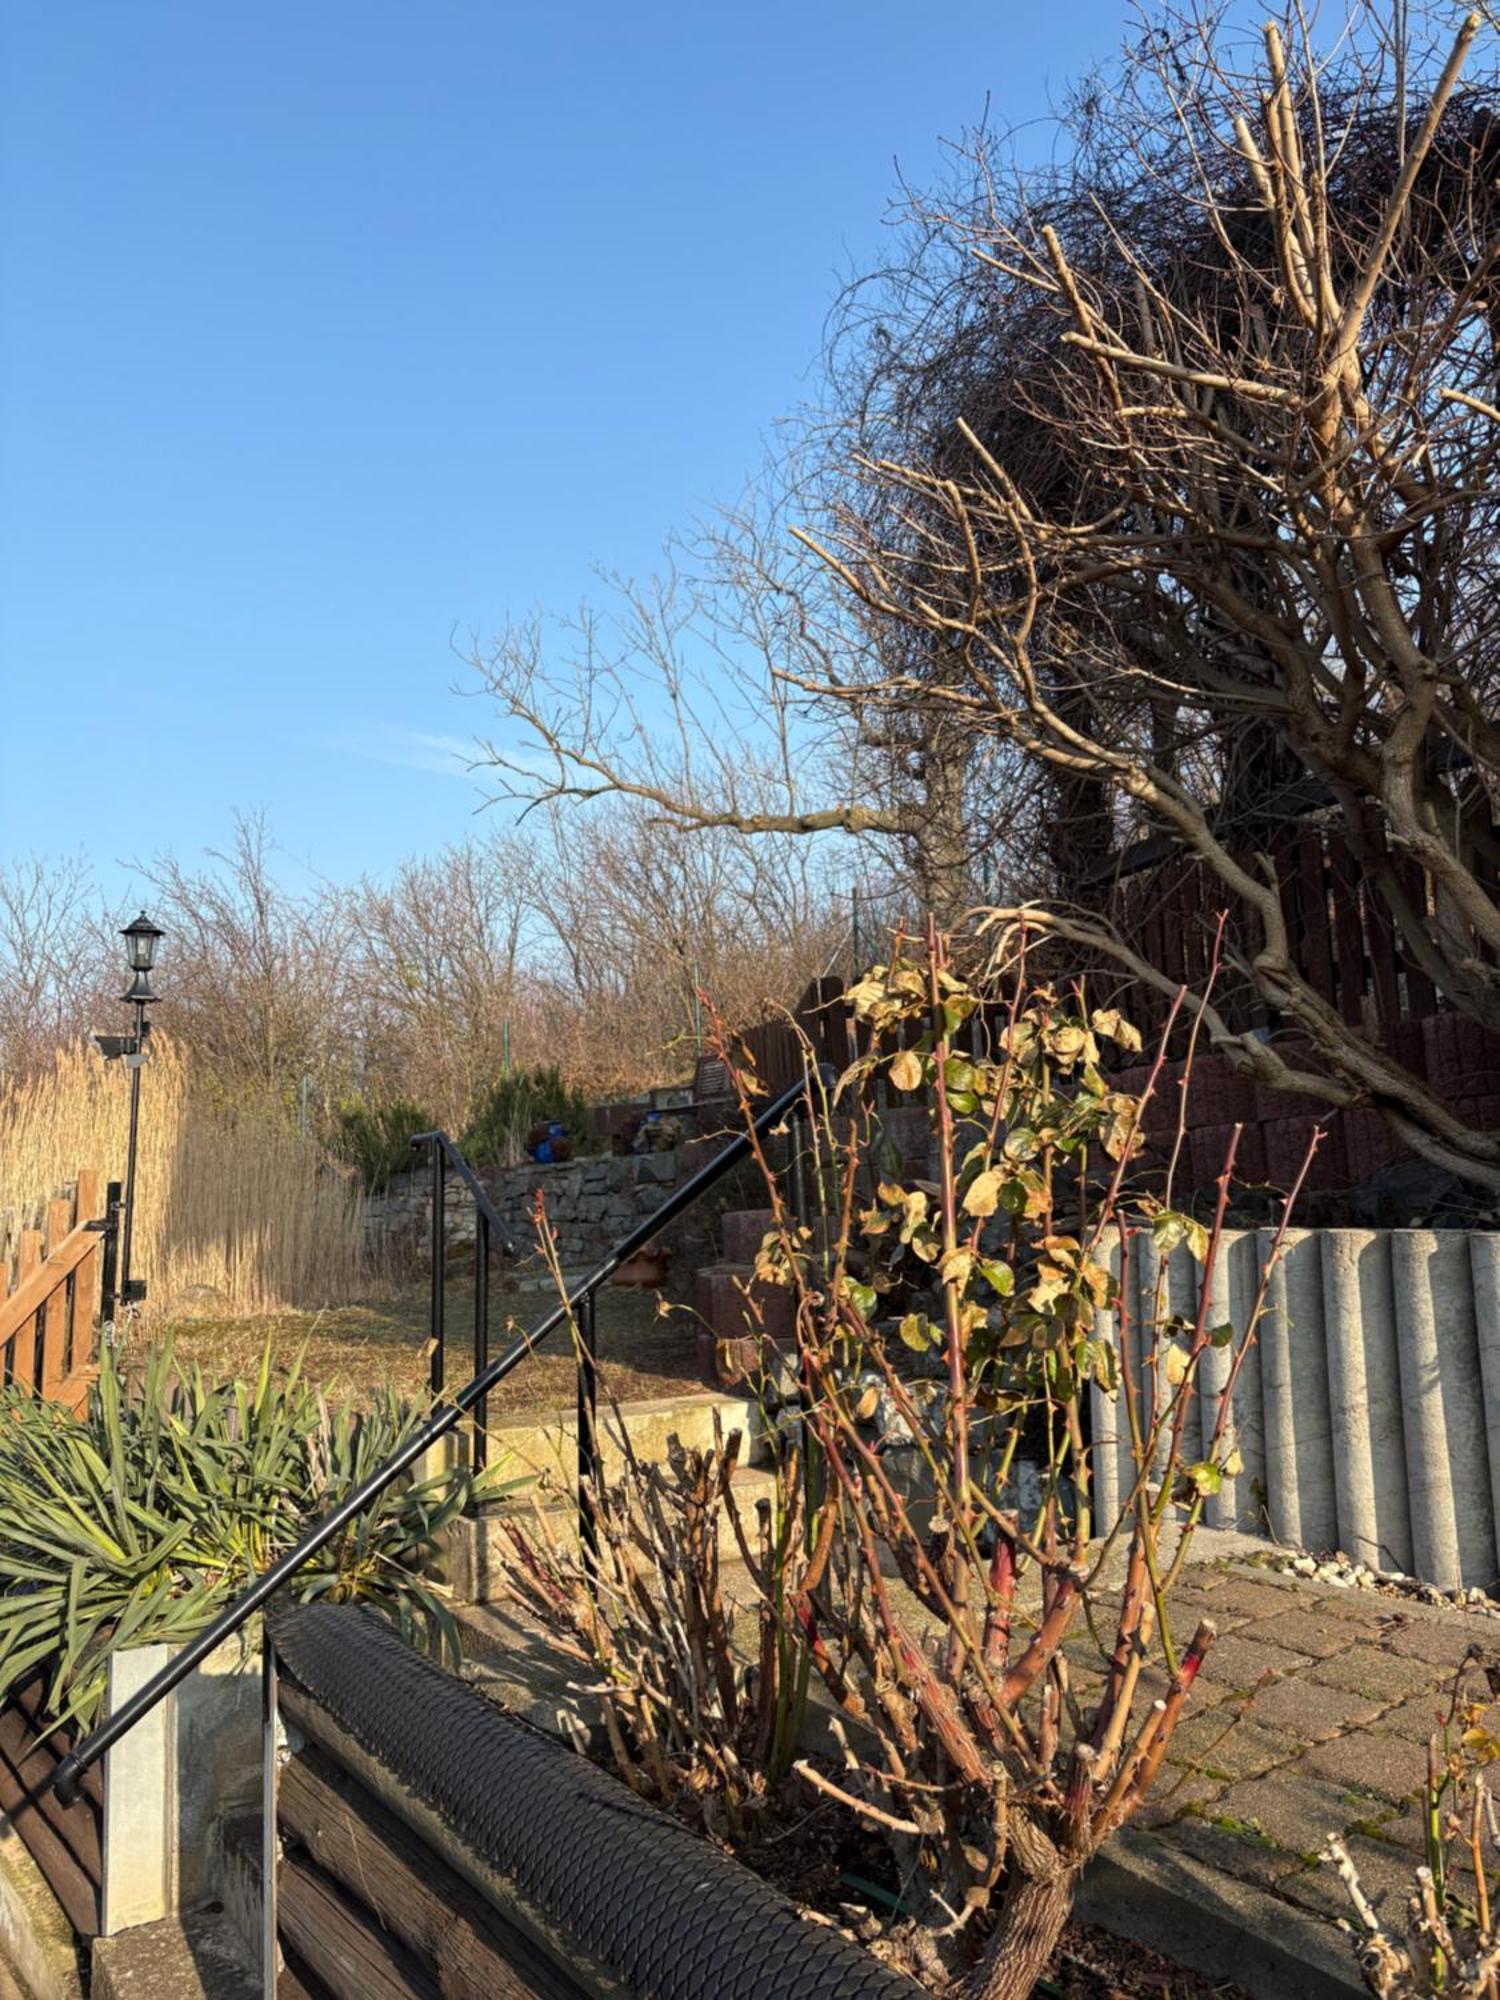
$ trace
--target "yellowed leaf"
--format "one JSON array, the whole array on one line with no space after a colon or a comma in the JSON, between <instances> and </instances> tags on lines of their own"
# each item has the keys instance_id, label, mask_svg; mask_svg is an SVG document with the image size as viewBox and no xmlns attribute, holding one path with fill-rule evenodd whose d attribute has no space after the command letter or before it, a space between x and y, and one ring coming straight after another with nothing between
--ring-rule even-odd
<instances>
[{"instance_id":1,"label":"yellowed leaf","mask_svg":"<svg viewBox=\"0 0 1500 2000\"><path fill-rule=\"evenodd\" d=\"M916 1091L923 1079L923 1067L920 1057L913 1050L900 1050L892 1060L889 1069L889 1078L893 1088L905 1092Z\"/></svg>"}]
</instances>

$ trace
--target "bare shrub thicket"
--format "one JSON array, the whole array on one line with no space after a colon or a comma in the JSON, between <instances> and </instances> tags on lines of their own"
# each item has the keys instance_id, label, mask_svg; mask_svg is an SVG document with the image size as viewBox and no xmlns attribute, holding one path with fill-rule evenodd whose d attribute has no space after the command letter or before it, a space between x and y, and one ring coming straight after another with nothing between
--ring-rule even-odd
<instances>
[{"instance_id":1,"label":"bare shrub thicket","mask_svg":"<svg viewBox=\"0 0 1500 2000\"><path fill-rule=\"evenodd\" d=\"M242 821L231 849L193 866L166 857L145 868L150 906L167 933L160 955L158 1020L191 1052L203 1078L236 1100L247 1091L312 1131L332 1131L342 1105L410 1100L453 1132L464 1130L509 1057L515 1068L561 1065L568 1084L592 1099L675 1079L691 1068L705 990L747 1025L768 1005L789 1005L845 946L847 933L812 855L764 850L733 834L687 846L633 805L577 840L568 826L488 833L401 866L388 881L299 887L260 821ZM35 862L0 873L0 1077L22 1078L45 1066L55 1048L118 1016L120 945L81 864Z\"/></svg>"},{"instance_id":2,"label":"bare shrub thicket","mask_svg":"<svg viewBox=\"0 0 1500 2000\"><path fill-rule=\"evenodd\" d=\"M1272 1232L1266 1270L1245 1325L1224 1325L1211 1308L1236 1148L1230 1143L1211 1224L1170 1208L1170 1188L1131 1185L1143 1101L1111 1088L1108 1065L1137 1055L1140 1038L1120 1014L1035 982L1011 933L989 998L951 972L941 939L875 968L852 989L865 1051L842 1077L809 1081L808 1183L816 1192L806 1219L789 1209L787 1176L756 1142L773 1224L760 1249L758 1279L791 1294L796 1348L765 1369L781 1417L775 1493L748 1507L735 1496L736 1441L626 1472L604 1492L597 1577L542 1514L510 1520L509 1586L579 1659L626 1781L737 1841L753 1841L815 1798L834 1801L889 1853L923 1978L968 2000L1020 2000L1035 1989L1089 1859L1147 1798L1215 1636L1210 1621L1171 1608L1193 1531L1210 1497L1239 1472L1232 1399L1285 1231ZM809 1678L826 1691L841 1755L805 1756L798 1741ZM1184 1240L1199 1264L1196 1307L1175 1316L1165 1295L1166 1254ZM903 1103L925 1112L931 1156L907 1137L905 1169L893 1164L887 1112ZM1121 1444L1131 1467L1117 1509L1098 1510L1093 1458ZM727 1529L741 1560L727 1579L719 1551ZM761 1093L742 1073L747 1126Z\"/></svg>"}]
</instances>

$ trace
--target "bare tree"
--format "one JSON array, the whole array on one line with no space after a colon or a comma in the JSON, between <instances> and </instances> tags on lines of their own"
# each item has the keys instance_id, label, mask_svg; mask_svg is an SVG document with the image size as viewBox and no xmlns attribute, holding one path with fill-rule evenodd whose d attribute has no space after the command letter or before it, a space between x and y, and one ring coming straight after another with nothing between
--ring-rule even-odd
<instances>
[{"instance_id":1,"label":"bare tree","mask_svg":"<svg viewBox=\"0 0 1500 2000\"><path fill-rule=\"evenodd\" d=\"M1396 32L1363 8L1321 42L1298 13L1245 49L1211 16L1156 18L1117 74L1079 94L1062 169L1004 185L978 142L968 200L922 210L929 243L946 243L950 353L933 350L907 409L871 438L837 501L837 529L807 537L864 610L942 651L943 674L910 664L859 690L860 714L933 707L1047 772L1102 851L1152 832L1199 860L1239 919L1241 972L1290 1031L1276 1046L1197 999L1211 1042L1254 1076L1326 1106L1377 1105L1415 1151L1478 1182L1500 1186L1500 1134L1471 1131L1383 1046L1344 1019L1313 984L1285 919L1265 821L1313 805L1341 822L1409 955L1457 1009L1500 1029L1500 845L1493 822L1500 758L1495 712L1496 360L1500 100L1489 33L1472 14L1443 36L1435 10ZM1102 953L1164 991L1175 985L1099 915L1096 905L1030 911L1029 923ZM833 677L791 672L810 699L841 699Z\"/></svg>"},{"instance_id":2,"label":"bare tree","mask_svg":"<svg viewBox=\"0 0 1500 2000\"><path fill-rule=\"evenodd\" d=\"M793 835L750 837L725 828L675 831L640 800L618 800L595 811L586 829L557 802L548 808L549 858L536 872L533 970L541 977L550 965L548 1034L572 1074L603 1092L634 1088L646 1077L678 1072L696 1051L705 994L743 1026L761 1018L764 1009L793 1006L810 979L826 971L847 943L845 916L830 897L814 853Z\"/></svg>"},{"instance_id":3,"label":"bare tree","mask_svg":"<svg viewBox=\"0 0 1500 2000\"><path fill-rule=\"evenodd\" d=\"M470 657L480 683L496 697L508 728L482 746L505 798L581 805L622 796L648 809L666 829L779 840L851 836L875 850L886 872L911 884L915 903L953 923L974 900L977 856L997 846L1008 852L1019 813L1016 759L1006 757L1003 783L993 781L997 745L978 737L947 704L906 700L898 710L881 698L893 645L906 661L924 642L852 607L789 542L775 469L767 469L759 509L726 516L689 547L670 551L666 575L645 586L609 579L608 610L589 606L572 621L522 620Z\"/></svg>"},{"instance_id":4,"label":"bare tree","mask_svg":"<svg viewBox=\"0 0 1500 2000\"><path fill-rule=\"evenodd\" d=\"M82 1030L105 999L106 968L119 959L118 945L105 944L108 922L86 861L77 855L52 862L33 856L0 866L0 1074L26 1071Z\"/></svg>"},{"instance_id":5,"label":"bare tree","mask_svg":"<svg viewBox=\"0 0 1500 2000\"><path fill-rule=\"evenodd\" d=\"M171 1005L174 1027L222 1077L291 1098L305 1076L312 1079L324 1103L336 1096L345 1076L344 1007L352 937L342 894L319 883L299 895L279 880L273 865L274 847L262 817L239 817L230 851L208 853L210 866L192 870L166 855L138 870L150 882L160 920L171 935L171 958L164 961L163 990Z\"/></svg>"},{"instance_id":6,"label":"bare tree","mask_svg":"<svg viewBox=\"0 0 1500 2000\"><path fill-rule=\"evenodd\" d=\"M442 1122L458 1130L502 1065L508 1031L515 1040L534 1001L524 990L530 975L524 961L538 866L534 844L508 831L447 846L434 857L406 860L388 884L365 881L350 899L350 917L356 938L353 1011L359 1048L355 1069L367 1092L413 1098Z\"/></svg>"}]
</instances>

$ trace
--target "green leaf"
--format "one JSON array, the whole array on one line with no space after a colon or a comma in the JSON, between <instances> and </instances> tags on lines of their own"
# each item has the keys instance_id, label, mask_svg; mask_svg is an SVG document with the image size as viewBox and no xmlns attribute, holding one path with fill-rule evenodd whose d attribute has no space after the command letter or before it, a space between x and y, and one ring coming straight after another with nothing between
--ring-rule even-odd
<instances>
[{"instance_id":1,"label":"green leaf","mask_svg":"<svg viewBox=\"0 0 1500 2000\"><path fill-rule=\"evenodd\" d=\"M1014 1290L1014 1274L1011 1266L1002 1260L981 1260L978 1267L981 1274L1000 1297L1011 1297Z\"/></svg>"}]
</instances>

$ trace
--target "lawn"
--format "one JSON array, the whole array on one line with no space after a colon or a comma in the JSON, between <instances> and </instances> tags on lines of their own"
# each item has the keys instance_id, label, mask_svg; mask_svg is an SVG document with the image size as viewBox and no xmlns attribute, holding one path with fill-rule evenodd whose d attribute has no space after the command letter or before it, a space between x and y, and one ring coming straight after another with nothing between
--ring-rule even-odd
<instances>
[{"instance_id":1,"label":"lawn","mask_svg":"<svg viewBox=\"0 0 1500 2000\"><path fill-rule=\"evenodd\" d=\"M268 1340L277 1363L288 1366L301 1354L305 1371L330 1397L361 1396L388 1385L405 1394L419 1393L428 1383L429 1303L425 1285L352 1306L245 1317L168 1317L141 1332L140 1341L172 1336L180 1360L199 1363L211 1379L252 1374ZM688 1393L704 1386L697 1370L695 1316L683 1302L650 1292L606 1286L599 1295L597 1319L604 1391L623 1401ZM491 1416L571 1406L577 1378L569 1334L562 1328L490 1395ZM472 1371L473 1297L466 1285L454 1283L448 1289L446 1308L447 1388L465 1383ZM547 1292L494 1288L491 1295L490 1355L500 1354L512 1328L523 1329L544 1317L552 1302Z\"/></svg>"}]
</instances>

